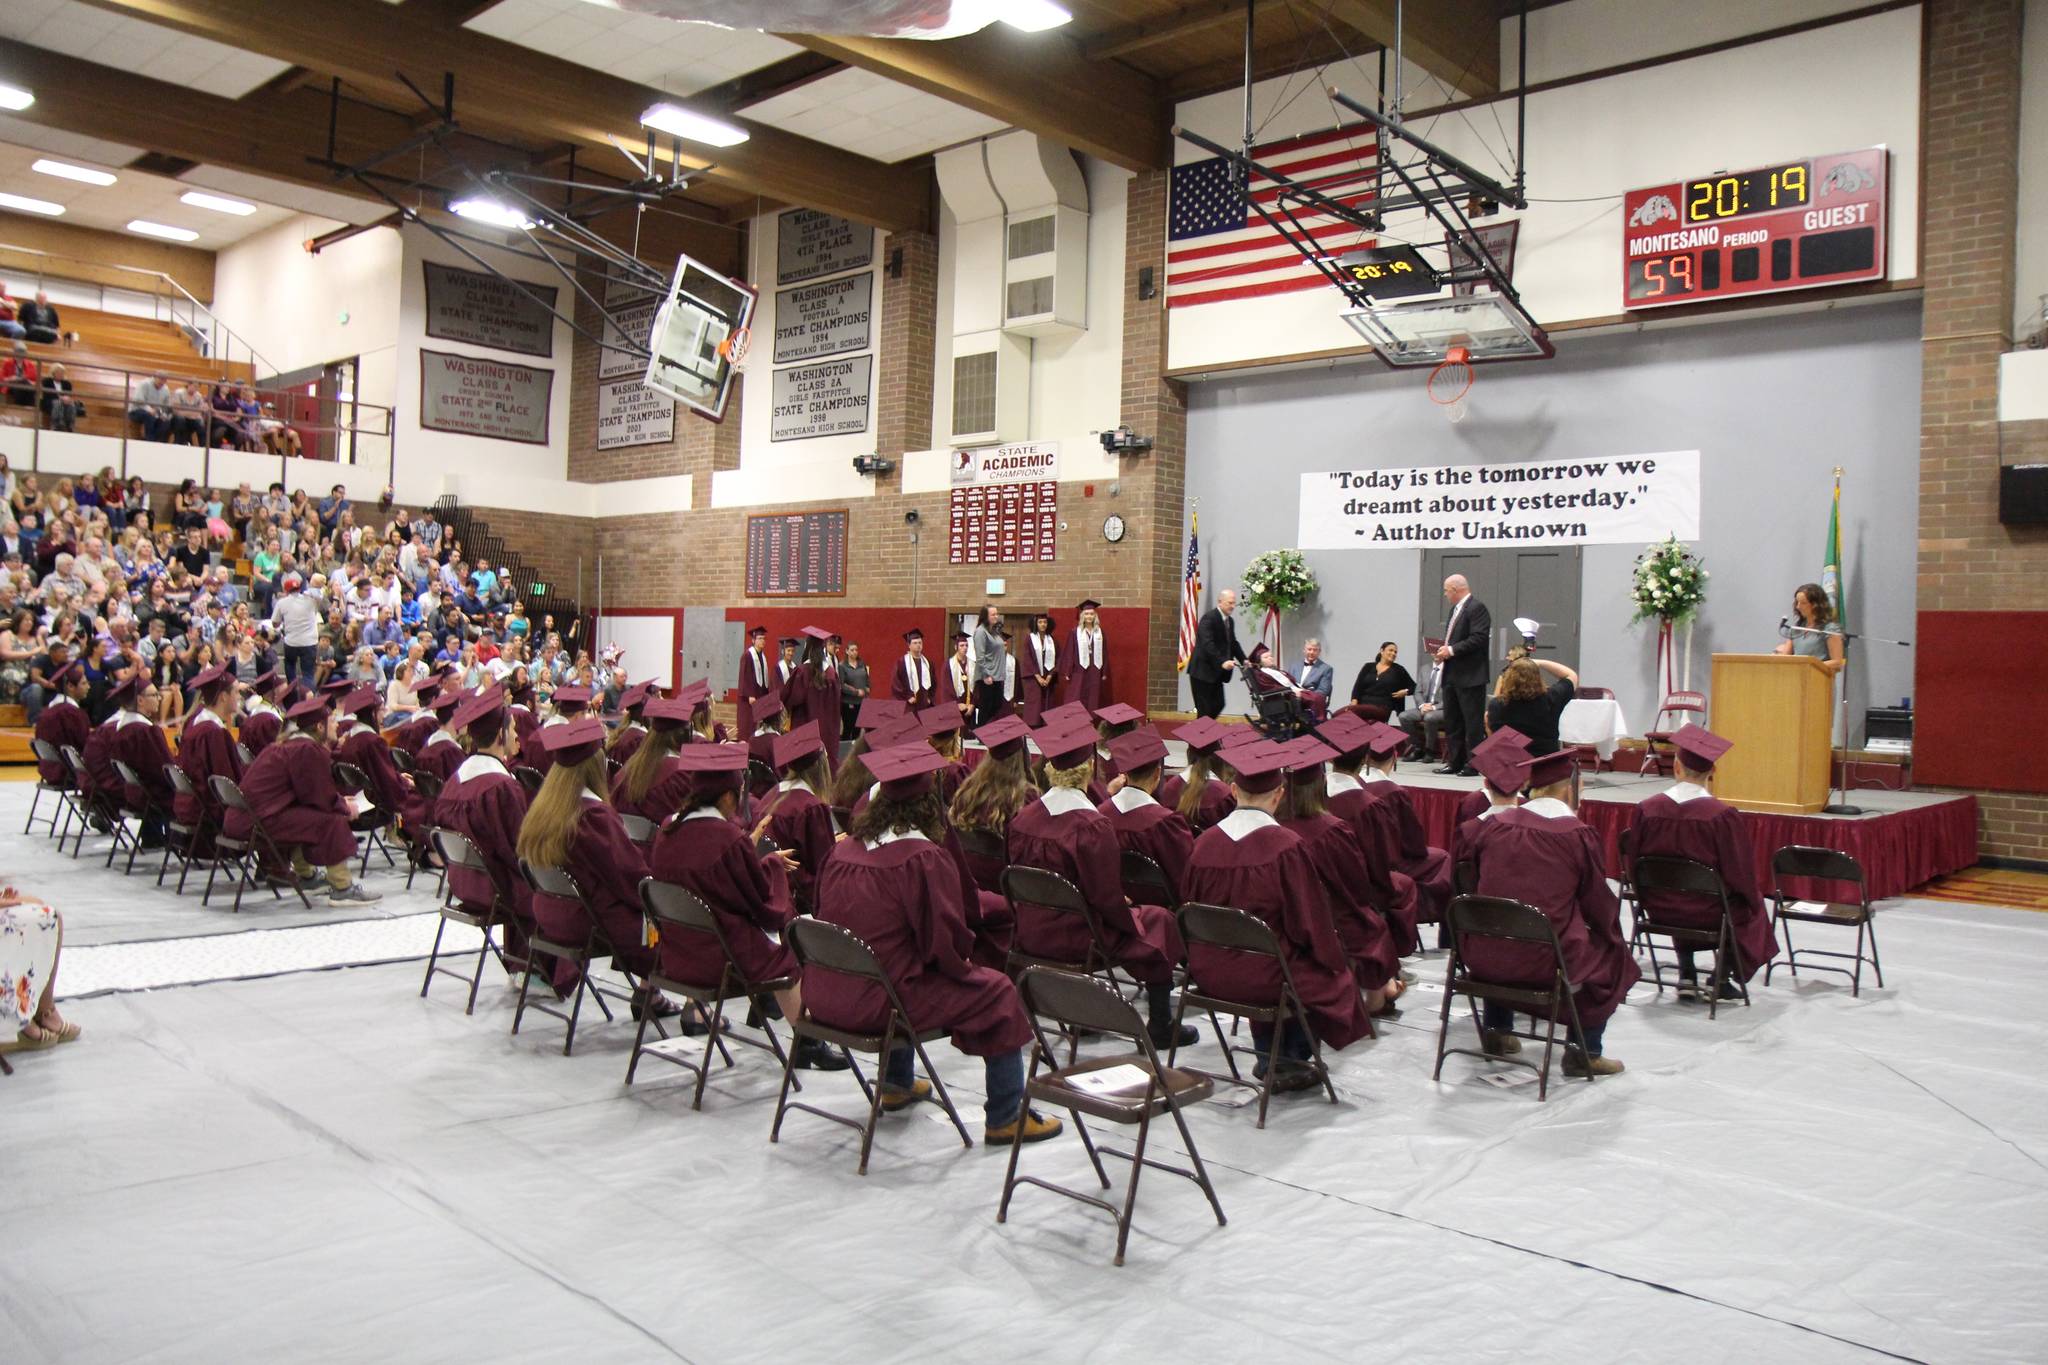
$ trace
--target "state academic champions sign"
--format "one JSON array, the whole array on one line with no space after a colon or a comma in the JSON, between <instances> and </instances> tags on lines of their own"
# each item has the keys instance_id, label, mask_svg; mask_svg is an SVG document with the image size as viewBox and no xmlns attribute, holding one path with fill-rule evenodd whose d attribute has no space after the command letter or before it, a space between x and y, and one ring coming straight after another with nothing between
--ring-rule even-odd
<instances>
[{"instance_id":1,"label":"state academic champions sign","mask_svg":"<svg viewBox=\"0 0 2048 1365\"><path fill-rule=\"evenodd\" d=\"M1301 474L1297 545L1303 549L1496 548L1649 542L1670 535L1687 541L1699 538L1699 451L1678 451L1626 457L1597 457L1505 464L1374 468Z\"/></svg>"}]
</instances>

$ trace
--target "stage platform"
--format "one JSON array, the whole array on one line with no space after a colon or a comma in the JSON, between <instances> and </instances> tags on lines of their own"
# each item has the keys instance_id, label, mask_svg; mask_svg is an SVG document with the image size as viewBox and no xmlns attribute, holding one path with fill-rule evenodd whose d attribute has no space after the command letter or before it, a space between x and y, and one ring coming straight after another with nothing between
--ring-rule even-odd
<instances>
[{"instance_id":1,"label":"stage platform","mask_svg":"<svg viewBox=\"0 0 2048 1365\"><path fill-rule=\"evenodd\" d=\"M1743 818L1755 837L1759 869L1767 869L1772 852L1793 843L1847 851L1863 865L1872 899L1893 897L1976 863L1978 812L1974 796L1873 789L1851 791L1850 801L1866 810L1861 816L1788 816L1745 812ZM1602 772L1587 776L1582 791L1580 817L1602 836L1610 876L1621 873L1620 834L1634 823L1636 806L1671 785L1668 778ZM1403 769L1396 778L1415 793L1417 810L1432 846L1450 848L1460 799L1479 786L1479 778L1462 779Z\"/></svg>"}]
</instances>

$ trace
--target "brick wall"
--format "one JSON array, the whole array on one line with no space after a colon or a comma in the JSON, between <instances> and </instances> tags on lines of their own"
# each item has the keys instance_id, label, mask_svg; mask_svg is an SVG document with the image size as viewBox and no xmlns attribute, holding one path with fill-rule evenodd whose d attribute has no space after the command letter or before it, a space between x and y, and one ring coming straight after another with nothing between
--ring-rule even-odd
<instances>
[{"instance_id":1,"label":"brick wall","mask_svg":"<svg viewBox=\"0 0 2048 1365\"><path fill-rule=\"evenodd\" d=\"M1166 349L1165 265L1167 173L1156 171L1137 174L1128 187L1125 257L1121 419L1135 431L1154 438L1151 454L1125 464L1144 510L1138 521L1146 533L1141 542L1146 554L1141 588L1151 609L1146 705L1155 710L1172 710L1178 706L1177 646L1182 562L1186 456L1186 393L1184 384L1163 377ZM1147 267L1153 271L1154 298L1139 300L1139 273Z\"/></svg>"},{"instance_id":2,"label":"brick wall","mask_svg":"<svg viewBox=\"0 0 2048 1365\"><path fill-rule=\"evenodd\" d=\"M488 524L490 532L515 551L531 574L551 584L565 597L576 596L579 569L588 595L594 595L596 563L596 523L588 518L477 506L470 508Z\"/></svg>"},{"instance_id":3,"label":"brick wall","mask_svg":"<svg viewBox=\"0 0 2048 1365\"><path fill-rule=\"evenodd\" d=\"M877 454L896 458L906 451L932 449L932 413L937 327L938 250L936 237L930 233L902 232L889 234L882 247L886 269L882 287L874 402Z\"/></svg>"},{"instance_id":4,"label":"brick wall","mask_svg":"<svg viewBox=\"0 0 2048 1365\"><path fill-rule=\"evenodd\" d=\"M2000 423L1997 417L1998 357L2010 348L2017 200L2022 0L1932 0L1926 11L1926 76L1923 145L1923 371L1918 594L1920 612L2048 611L2048 531L2000 526L1997 516L1998 465L2048 457L2048 422ZM2048 793L1979 792L1981 851L1994 856L2048 858Z\"/></svg>"}]
</instances>

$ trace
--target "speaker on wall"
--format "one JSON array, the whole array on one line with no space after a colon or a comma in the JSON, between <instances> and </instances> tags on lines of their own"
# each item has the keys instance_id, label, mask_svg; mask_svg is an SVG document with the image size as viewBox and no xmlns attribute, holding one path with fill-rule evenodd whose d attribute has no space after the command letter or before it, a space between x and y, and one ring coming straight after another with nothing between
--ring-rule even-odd
<instances>
[{"instance_id":1,"label":"speaker on wall","mask_svg":"<svg viewBox=\"0 0 2048 1365\"><path fill-rule=\"evenodd\" d=\"M2048 464L2018 464L2000 466L1999 517L2001 523L2009 525L2031 525L2048 524Z\"/></svg>"}]
</instances>

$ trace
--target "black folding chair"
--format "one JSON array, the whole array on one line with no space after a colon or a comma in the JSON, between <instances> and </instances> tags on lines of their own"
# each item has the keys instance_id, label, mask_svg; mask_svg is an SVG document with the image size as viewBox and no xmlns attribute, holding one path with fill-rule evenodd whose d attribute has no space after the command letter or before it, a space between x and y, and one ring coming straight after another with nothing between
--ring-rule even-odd
<instances>
[{"instance_id":1,"label":"black folding chair","mask_svg":"<svg viewBox=\"0 0 2048 1365\"><path fill-rule=\"evenodd\" d=\"M143 836L153 823L161 827L168 824L171 813L161 807L131 765L119 760L111 761L125 788L133 788L144 792L140 811L128 807L124 798L118 808L122 814L133 816L137 823L137 830L134 836L128 839L128 859L124 866L124 876L133 874L136 858L143 849ZM107 864L110 868L118 846L110 849Z\"/></svg>"},{"instance_id":2,"label":"black folding chair","mask_svg":"<svg viewBox=\"0 0 2048 1365\"><path fill-rule=\"evenodd\" d=\"M1569 1036L1582 1037L1573 985L1552 923L1538 908L1511 899L1467 894L1454 897L1445 911L1450 935L1450 951L1433 1080L1440 1080L1445 1056L1454 1053L1525 1067L1539 1073L1539 1101L1547 1098L1547 1085L1561 1011L1568 1019ZM1497 980L1484 977L1468 965L1468 940L1481 939L1531 949L1536 957L1547 947L1551 970L1548 986L1535 985L1527 978ZM1517 1056L1490 1054L1484 1051L1485 1028L1479 1010L1480 1001L1505 1004L1548 1023L1544 1034L1507 1029L1508 1034L1545 1044L1540 1066ZM1464 996L1471 1002L1473 1024L1481 1039L1481 1050L1447 1047L1452 997Z\"/></svg>"},{"instance_id":3,"label":"black folding chair","mask_svg":"<svg viewBox=\"0 0 2048 1365\"><path fill-rule=\"evenodd\" d=\"M59 749L77 784L76 799L80 801L82 817L73 847L74 860L81 854L83 841L88 832L108 833L112 839L106 866L110 867L113 858L123 846L140 842L126 832L126 813L123 803L95 786L80 752L74 747L66 745Z\"/></svg>"},{"instance_id":4,"label":"black folding chair","mask_svg":"<svg viewBox=\"0 0 2048 1365\"><path fill-rule=\"evenodd\" d=\"M1278 938L1266 922L1240 909L1189 901L1178 909L1181 933L1191 955L1196 945L1271 960L1280 987L1273 1001L1248 1000L1207 990L1191 971L1181 993L1175 1021L1176 1040L1189 1006L1206 1011L1229 1070L1229 1077L1210 1077L1256 1090L1259 1097L1257 1128L1263 1129L1274 1084L1278 1076L1279 1050L1287 1023L1293 1023L1311 1043L1311 1056L1307 1063L1333 1104L1338 1102L1334 1087ZM1266 1026L1271 1030L1262 1077L1245 1081L1235 1061L1236 1052L1257 1057L1257 1049L1233 1045L1220 1026L1219 1012ZM1166 1057L1169 1067L1177 1061L1177 1040Z\"/></svg>"},{"instance_id":5,"label":"black folding chair","mask_svg":"<svg viewBox=\"0 0 2048 1365\"><path fill-rule=\"evenodd\" d=\"M947 1035L944 1029L918 1029L891 979L867 943L842 927L806 916L792 919L784 937L809 980L813 974L833 973L865 981L885 994L889 1012L879 1033L842 1029L817 1021L806 997L797 1018L788 1021L795 1038L822 1042L840 1049L869 1106L865 1122L789 1098L794 1078L794 1047L785 1055L783 1082L769 1139L776 1143L787 1111L800 1110L861 1132L858 1174L865 1176L882 1102L881 1076L889 1054L899 1046L909 1046L933 1087L936 1099L962 1138L963 1146L972 1149L973 1141L924 1045ZM856 1052L877 1057L878 1077L871 1085L852 1054Z\"/></svg>"},{"instance_id":6,"label":"black folding chair","mask_svg":"<svg viewBox=\"0 0 2048 1365\"><path fill-rule=\"evenodd\" d=\"M1002 873L1002 889L1011 911L1013 928L1004 968L1014 980L1033 965L1098 979L1120 993L1125 987L1117 978L1096 916L1074 883L1049 870L1012 863ZM1089 945L1078 959L1063 959L1025 952L1017 945L1023 937L1024 907L1077 918L1084 924ZM1080 1035L1067 1035L1070 1065L1077 1057Z\"/></svg>"},{"instance_id":7,"label":"black folding chair","mask_svg":"<svg viewBox=\"0 0 2048 1365\"><path fill-rule=\"evenodd\" d=\"M654 822L646 818L632 813L622 812L619 817L623 828L630 841L637 846L645 848L651 845L657 832L657 827Z\"/></svg>"},{"instance_id":8,"label":"black folding chair","mask_svg":"<svg viewBox=\"0 0 2048 1365\"><path fill-rule=\"evenodd\" d=\"M306 909L312 906L286 858L272 839L237 784L226 776L215 774L207 782L224 814L215 841L216 856L210 867L207 885L202 895L202 905L208 905L218 871L225 864L235 869L236 879L233 912L238 913L245 890L260 883L269 886L275 899L282 900L278 882L286 878ZM239 839L227 833L225 813L238 811L249 817L250 829L248 836Z\"/></svg>"},{"instance_id":9,"label":"black folding chair","mask_svg":"<svg viewBox=\"0 0 2048 1365\"><path fill-rule=\"evenodd\" d=\"M30 834L38 820L37 812L41 800L47 792L55 797L57 812L41 819L61 845L64 835L60 831L60 819L66 829L76 812L73 799L77 786L56 746L48 741L38 738L30 740L32 752L38 761L38 776L27 821L24 827L24 835ZM41 764L54 764L68 775L58 781L50 781L41 775Z\"/></svg>"},{"instance_id":10,"label":"black folding chair","mask_svg":"<svg viewBox=\"0 0 2048 1365\"><path fill-rule=\"evenodd\" d=\"M492 929L509 917L510 895L467 837L453 829L435 828L427 839L442 859L443 865L461 867L489 880L493 888L492 903L479 914L464 908L452 895L445 893L421 991L424 1000L436 974L444 974L458 980L468 979L469 989L465 1014L472 1014L485 964L494 954L504 966L504 955L492 938ZM468 976L437 964L444 933L450 920L477 929L482 935L474 972Z\"/></svg>"},{"instance_id":11,"label":"black folding chair","mask_svg":"<svg viewBox=\"0 0 2048 1365\"><path fill-rule=\"evenodd\" d=\"M709 1018L701 1060L693 1062L684 1053L694 1049L687 1037L672 1039L652 1010L642 1010L625 1081L631 1086L643 1054L676 1064L697 1077L691 1107L700 1111L714 1049L723 1056L727 1068L735 1064L722 1038L769 1051L785 1067L789 1060L779 1038L766 1021L777 1011L773 994L794 984L791 976L753 982L739 970L717 916L703 900L684 887L649 877L638 883L643 912L654 935L661 940L699 938L716 945L722 966L716 982L685 981L662 970L659 960L646 981L647 988L689 999ZM759 1037L735 1029L723 1018L726 1001L745 998L761 1020ZM645 1042L650 1022L658 1035L656 1043ZM681 1046L663 1047L672 1040Z\"/></svg>"},{"instance_id":12,"label":"black folding chair","mask_svg":"<svg viewBox=\"0 0 2048 1365\"><path fill-rule=\"evenodd\" d=\"M1015 1188L1031 1184L1110 1213L1117 1220L1118 1234L1114 1265L1123 1265L1141 1171L1148 1166L1190 1179L1205 1193L1220 1227L1228 1224L1182 1112L1185 1105L1209 1098L1215 1085L1209 1076L1164 1065L1151 1042L1147 1025L1130 1003L1099 981L1040 966L1030 966L1019 980L1020 994L1037 1039L1025 1088L1027 1107L1034 1101L1068 1110L1103 1190L1112 1188L1101 1158L1109 1155L1131 1162L1131 1173L1121 1208L1098 1196L1018 1172L1022 1143L1012 1145L996 1221L1003 1224ZM1060 1069L1039 1070L1052 1055L1041 1019L1052 1019L1067 1035L1089 1032L1130 1042L1130 1050ZM1153 1119L1170 1114L1193 1169L1166 1164L1145 1156ZM1108 1122L1137 1126L1134 1151L1097 1148L1082 1117L1084 1113ZM1087 1088L1086 1075L1126 1065L1143 1074L1126 1089L1100 1094Z\"/></svg>"},{"instance_id":13,"label":"black folding chair","mask_svg":"<svg viewBox=\"0 0 2048 1365\"><path fill-rule=\"evenodd\" d=\"M193 864L201 858L201 847L212 831L213 825L206 806L188 775L174 763L164 765L164 774L174 793L173 804L166 822L165 854L159 870L157 885L161 886L167 874L170 860L175 855L180 862L182 872L174 894L182 895ZM197 818L189 824L179 821L175 815L176 799L181 796L192 797L200 812Z\"/></svg>"},{"instance_id":14,"label":"black folding chair","mask_svg":"<svg viewBox=\"0 0 2048 1365\"><path fill-rule=\"evenodd\" d=\"M511 770L512 774L519 783L529 799L537 794L544 780L544 774L538 769L525 765L516 765Z\"/></svg>"},{"instance_id":15,"label":"black folding chair","mask_svg":"<svg viewBox=\"0 0 2048 1365\"><path fill-rule=\"evenodd\" d=\"M1854 954L1814 949L1803 950L1806 958L1825 957L1854 960L1854 969L1809 962L1809 969L1852 975L1852 998L1860 996L1860 974L1866 937L1869 945L1869 960L1881 990L1884 986L1875 933L1874 914L1861 864L1846 852L1810 846L1790 845L1778 849L1772 860L1772 891L1774 928L1783 928L1787 966L1797 978L1800 953L1794 950L1790 924L1797 922L1857 927L1857 940ZM1854 900L1821 902L1819 909L1800 909L1800 902L1784 892L1785 878L1803 878L1837 883L1836 891L1853 888ZM1765 968L1765 985L1769 983L1773 962Z\"/></svg>"},{"instance_id":16,"label":"black folding chair","mask_svg":"<svg viewBox=\"0 0 2048 1365\"><path fill-rule=\"evenodd\" d=\"M521 858L519 868L533 894L576 903L588 927L581 944L546 938L537 926L527 940L527 956L511 1033L517 1036L524 1013L529 1007L563 1021L568 1026L562 1055L570 1055L583 1001L586 994L596 1002L608 1023L615 1019L606 1001L607 992L593 981L591 969L597 958L615 955L615 950L575 880L565 869L536 867ZM537 958L551 958L570 962L578 967L578 979L567 1013L538 1000L529 1005L529 987L538 967ZM614 960L612 966L626 977L629 987L637 985L631 974ZM615 998L630 1003L630 994L610 993Z\"/></svg>"},{"instance_id":17,"label":"black folding chair","mask_svg":"<svg viewBox=\"0 0 2048 1365\"><path fill-rule=\"evenodd\" d=\"M1002 836L988 830L957 827L952 831L978 887L990 890L1001 891L1001 870L1007 866L1008 858L1006 844Z\"/></svg>"},{"instance_id":18,"label":"black folding chair","mask_svg":"<svg viewBox=\"0 0 2048 1365\"><path fill-rule=\"evenodd\" d=\"M383 836L384 831L394 827L398 813L380 804L370 786L366 773L359 766L337 759L332 765L334 781L343 796L351 798L360 796L368 803L365 809L351 816L350 828L360 841L359 878L367 876L369 857L374 850L386 857L387 866L395 868L396 860Z\"/></svg>"},{"instance_id":19,"label":"black folding chair","mask_svg":"<svg viewBox=\"0 0 2048 1365\"><path fill-rule=\"evenodd\" d=\"M237 741L235 748L240 763L245 773L255 758L255 754L247 745Z\"/></svg>"},{"instance_id":20,"label":"black folding chair","mask_svg":"<svg viewBox=\"0 0 2048 1365\"><path fill-rule=\"evenodd\" d=\"M1630 947L1647 946L1652 968L1652 979L1660 994L1667 983L1656 951L1656 938L1669 940L1675 951L1710 949L1715 952L1715 966L1709 986L1709 1019L1716 1017L1723 981L1736 980L1744 1006L1751 1004L1736 942L1725 883L1717 870L1695 860L1661 855L1641 855L1632 862L1629 879L1636 900ZM1719 918L1713 930L1658 919L1651 903L1660 896L1684 895L1708 898L1718 906Z\"/></svg>"},{"instance_id":21,"label":"black folding chair","mask_svg":"<svg viewBox=\"0 0 2048 1365\"><path fill-rule=\"evenodd\" d=\"M1148 855L1130 850L1123 850L1120 860L1120 877L1124 895L1134 903L1157 905L1173 910L1178 908L1179 902L1164 871L1156 861Z\"/></svg>"},{"instance_id":22,"label":"black folding chair","mask_svg":"<svg viewBox=\"0 0 2048 1365\"><path fill-rule=\"evenodd\" d=\"M405 839L408 855L408 873L406 887L409 891L419 870L433 868L429 856L439 856L432 842L433 831L430 827L425 838ZM430 813L436 805L443 786L441 779L427 769L414 769L410 773L415 791L425 802ZM446 886L445 861L439 870L440 878L436 894L445 896Z\"/></svg>"}]
</instances>

